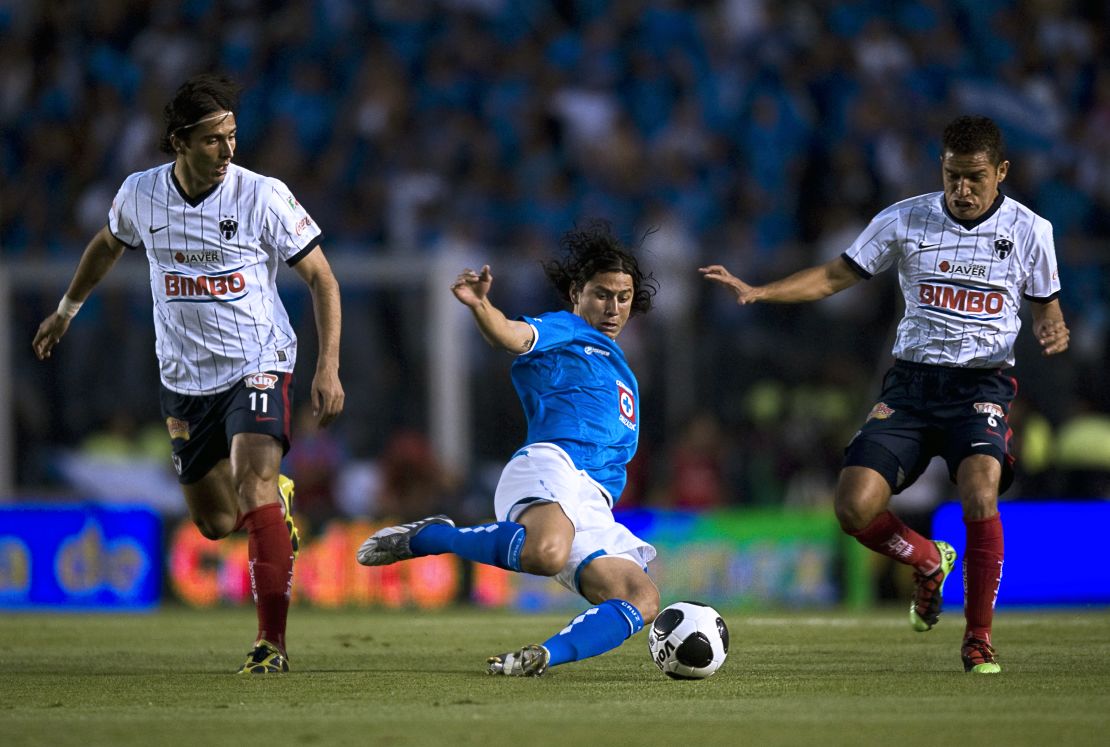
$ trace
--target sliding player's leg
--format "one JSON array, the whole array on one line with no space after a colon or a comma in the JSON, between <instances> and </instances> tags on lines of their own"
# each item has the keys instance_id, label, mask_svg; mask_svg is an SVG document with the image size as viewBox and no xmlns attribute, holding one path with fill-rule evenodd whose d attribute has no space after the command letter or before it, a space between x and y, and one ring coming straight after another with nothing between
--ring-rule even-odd
<instances>
[{"instance_id":1,"label":"sliding player's leg","mask_svg":"<svg viewBox=\"0 0 1110 747\"><path fill-rule=\"evenodd\" d=\"M659 592L646 572L647 563L655 557L655 549L616 521L603 494L587 486L578 499L563 507L570 509L576 531L566 564L554 577L560 584L586 598L593 606L576 616L564 627L541 644L534 644L487 659L487 671L492 674L536 676L550 667L599 655L617 647L625 640L653 621L659 607ZM530 509L522 518L525 523L537 509Z\"/></svg>"}]
</instances>

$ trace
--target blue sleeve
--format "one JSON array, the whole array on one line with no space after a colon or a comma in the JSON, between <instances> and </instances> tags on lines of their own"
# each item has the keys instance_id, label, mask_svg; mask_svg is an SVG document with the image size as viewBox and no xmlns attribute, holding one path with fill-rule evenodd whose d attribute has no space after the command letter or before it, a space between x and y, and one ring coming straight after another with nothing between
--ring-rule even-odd
<instances>
[{"instance_id":1,"label":"blue sleeve","mask_svg":"<svg viewBox=\"0 0 1110 747\"><path fill-rule=\"evenodd\" d=\"M575 323L577 317L567 312L551 312L536 317L522 316L520 320L530 324L536 332L536 341L531 350L522 355L558 348L565 346L575 338L577 327Z\"/></svg>"}]
</instances>

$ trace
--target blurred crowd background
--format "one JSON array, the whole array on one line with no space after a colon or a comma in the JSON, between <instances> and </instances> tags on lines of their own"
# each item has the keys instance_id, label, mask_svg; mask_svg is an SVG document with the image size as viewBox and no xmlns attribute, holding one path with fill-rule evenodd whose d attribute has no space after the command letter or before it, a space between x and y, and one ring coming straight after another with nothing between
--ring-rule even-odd
<instances>
[{"instance_id":1,"label":"blurred crowd background","mask_svg":"<svg viewBox=\"0 0 1110 747\"><path fill-rule=\"evenodd\" d=\"M130 466L112 483L97 459L152 459L174 505L179 505L158 410L149 291L143 287L99 289L49 363L38 363L29 350L35 327L55 305L86 242L105 222L110 201L126 174L158 164L161 108L185 78L199 71L223 70L243 84L236 162L285 181L320 226L344 292L343 375L349 410L323 434L301 416L286 468L298 480L298 505L320 521L344 513L410 517L440 509L486 515L497 470L524 438L523 420L508 378L509 360L471 337L473 466L461 475L441 463L428 438L427 380L438 361L425 349L429 323L422 284L354 281L342 271L374 257L425 268L437 256L494 267L493 300L512 315L556 308L537 263L556 252L560 233L591 218L605 219L640 252L660 283L656 309L621 336L641 383L641 451L631 468L625 506L823 505L829 502L843 447L873 404L901 308L891 272L817 305L741 308L697 276L696 267L719 262L751 282L765 281L840 254L877 211L904 197L940 189L939 137L945 123L962 112L991 115L1005 130L1012 166L1003 191L1053 222L1072 350L1045 360L1025 329L1018 347L1020 394L1011 418L1022 471L1010 496L1110 497L1110 397L1107 386L1110 280L1110 5L1100 0L488 0L144 1L0 0L0 268L63 267L49 280L12 288L12 358L5 373L13 392L19 492L63 495L136 480ZM308 296L295 280L282 290L302 338L298 393L304 403L315 349ZM922 481L921 502L953 497L943 474Z\"/></svg>"}]
</instances>

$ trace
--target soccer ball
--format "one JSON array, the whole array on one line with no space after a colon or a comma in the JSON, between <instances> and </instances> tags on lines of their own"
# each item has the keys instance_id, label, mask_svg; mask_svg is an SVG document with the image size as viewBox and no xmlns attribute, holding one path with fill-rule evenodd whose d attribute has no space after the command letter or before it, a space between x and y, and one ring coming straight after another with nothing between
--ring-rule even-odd
<instances>
[{"instance_id":1,"label":"soccer ball","mask_svg":"<svg viewBox=\"0 0 1110 747\"><path fill-rule=\"evenodd\" d=\"M653 661L665 675L675 679L701 679L711 676L721 667L727 656L729 644L729 634L726 624L714 608L698 602L685 601L671 604L660 612L648 632L648 648Z\"/></svg>"}]
</instances>

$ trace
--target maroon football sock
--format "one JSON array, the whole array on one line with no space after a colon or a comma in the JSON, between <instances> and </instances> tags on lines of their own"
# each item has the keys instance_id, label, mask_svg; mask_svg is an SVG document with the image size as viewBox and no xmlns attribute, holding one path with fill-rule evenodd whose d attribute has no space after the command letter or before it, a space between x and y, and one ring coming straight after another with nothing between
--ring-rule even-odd
<instances>
[{"instance_id":1,"label":"maroon football sock","mask_svg":"<svg viewBox=\"0 0 1110 747\"><path fill-rule=\"evenodd\" d=\"M964 559L966 635L970 635L990 642L993 614L1001 577L1004 557L1003 529L999 513L990 518L977 520L965 520L967 531L967 546Z\"/></svg>"},{"instance_id":2,"label":"maroon football sock","mask_svg":"<svg viewBox=\"0 0 1110 747\"><path fill-rule=\"evenodd\" d=\"M255 600L258 620L258 638L267 640L285 652L285 631L293 578L293 554L289 534L285 524L280 504L272 503L254 509L244 514L243 521L248 533L248 559L252 591Z\"/></svg>"},{"instance_id":3,"label":"maroon football sock","mask_svg":"<svg viewBox=\"0 0 1110 747\"><path fill-rule=\"evenodd\" d=\"M929 575L939 567L940 561L939 551L934 543L910 528L890 511L884 511L862 530L850 533L863 545L874 551L898 561L913 566L918 572Z\"/></svg>"}]
</instances>

